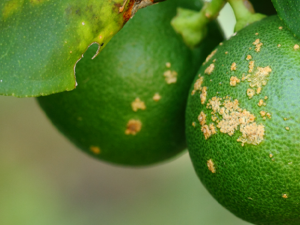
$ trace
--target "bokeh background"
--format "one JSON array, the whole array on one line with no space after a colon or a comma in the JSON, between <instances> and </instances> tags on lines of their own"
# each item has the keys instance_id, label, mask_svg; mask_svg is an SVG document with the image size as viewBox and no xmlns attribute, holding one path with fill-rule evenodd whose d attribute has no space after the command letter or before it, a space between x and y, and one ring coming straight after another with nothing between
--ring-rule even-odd
<instances>
[{"instance_id":1,"label":"bokeh background","mask_svg":"<svg viewBox=\"0 0 300 225\"><path fill-rule=\"evenodd\" d=\"M209 195L196 176L187 152L170 162L148 168L136 169L119 167L98 161L81 152L56 130L41 111L34 98L24 99L0 96L0 225L7 225L111 225L244 225L249 224L237 218L222 207ZM220 21L228 38L232 34L235 20L230 7L226 6L220 14Z\"/></svg>"}]
</instances>

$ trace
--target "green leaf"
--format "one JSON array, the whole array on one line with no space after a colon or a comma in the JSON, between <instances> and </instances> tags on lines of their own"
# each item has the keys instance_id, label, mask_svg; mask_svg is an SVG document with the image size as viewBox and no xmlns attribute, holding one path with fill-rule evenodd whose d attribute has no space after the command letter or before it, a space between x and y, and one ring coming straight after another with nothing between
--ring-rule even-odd
<instances>
[{"instance_id":1,"label":"green leaf","mask_svg":"<svg viewBox=\"0 0 300 225\"><path fill-rule=\"evenodd\" d=\"M154 3L142 0L48 0L1 0L0 7L0 95L4 95L22 97L30 97L50 94L74 89L76 87L75 70L76 63L81 59L83 54L92 43L97 43L103 48L116 32L117 33L138 8L140 3L143 6ZM123 1L126 3L122 9Z\"/></svg>"},{"instance_id":2,"label":"green leaf","mask_svg":"<svg viewBox=\"0 0 300 225\"><path fill-rule=\"evenodd\" d=\"M277 11L279 17L283 20L287 27L291 30L293 34L299 38L300 38L300 18L299 14L300 10L300 1L298 0L272 0L273 3L275 8Z\"/></svg>"}]
</instances>

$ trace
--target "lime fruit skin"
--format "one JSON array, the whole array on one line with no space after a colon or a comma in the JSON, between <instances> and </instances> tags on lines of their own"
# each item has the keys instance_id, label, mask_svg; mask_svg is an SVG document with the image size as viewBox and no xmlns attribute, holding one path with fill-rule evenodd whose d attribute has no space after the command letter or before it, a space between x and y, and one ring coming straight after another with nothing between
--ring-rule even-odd
<instances>
[{"instance_id":1,"label":"lime fruit skin","mask_svg":"<svg viewBox=\"0 0 300 225\"><path fill-rule=\"evenodd\" d=\"M218 47L214 55L201 67L190 91L186 113L186 132L188 148L195 170L202 183L218 202L238 217L255 224L268 225L292 225L300 224L300 184L299 180L300 172L300 140L299 136L300 130L300 55L299 42L288 30L277 16L271 16L244 28ZM200 88L199 78L203 80Z\"/></svg>"},{"instance_id":2,"label":"lime fruit skin","mask_svg":"<svg viewBox=\"0 0 300 225\"><path fill-rule=\"evenodd\" d=\"M170 21L176 14L177 6L199 10L202 4L199 0L173 0L149 7L140 10L111 41L96 59L91 60L98 46L91 46L81 61L77 63L76 72L78 87L73 91L38 98L39 104L56 127L78 147L95 158L122 165L135 166L150 165L171 158L186 149L185 130L185 110L189 88L199 67L199 63L203 62L206 56L223 38L223 34L216 23L211 24L208 36L198 48L192 50L187 47L171 27Z\"/></svg>"}]
</instances>

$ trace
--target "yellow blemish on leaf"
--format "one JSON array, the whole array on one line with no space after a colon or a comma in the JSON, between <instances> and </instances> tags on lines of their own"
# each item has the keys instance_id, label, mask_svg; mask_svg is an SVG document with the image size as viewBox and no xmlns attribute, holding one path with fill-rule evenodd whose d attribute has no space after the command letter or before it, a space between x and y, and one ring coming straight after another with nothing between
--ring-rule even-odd
<instances>
[{"instance_id":1,"label":"yellow blemish on leaf","mask_svg":"<svg viewBox=\"0 0 300 225\"><path fill-rule=\"evenodd\" d=\"M174 71L168 70L164 72L165 80L167 83L168 84L176 83L177 81L177 75L178 75L176 71Z\"/></svg>"},{"instance_id":2,"label":"yellow blemish on leaf","mask_svg":"<svg viewBox=\"0 0 300 225\"><path fill-rule=\"evenodd\" d=\"M235 71L236 69L236 63L234 61L231 66L231 71Z\"/></svg>"},{"instance_id":3,"label":"yellow blemish on leaf","mask_svg":"<svg viewBox=\"0 0 300 225\"><path fill-rule=\"evenodd\" d=\"M30 0L30 3L35 4L39 4L44 2L46 0Z\"/></svg>"},{"instance_id":4,"label":"yellow blemish on leaf","mask_svg":"<svg viewBox=\"0 0 300 225\"><path fill-rule=\"evenodd\" d=\"M132 110L136 112L137 111L139 110L137 109L145 110L146 108L145 103L138 98L137 98L131 103L132 109Z\"/></svg>"},{"instance_id":5,"label":"yellow blemish on leaf","mask_svg":"<svg viewBox=\"0 0 300 225\"><path fill-rule=\"evenodd\" d=\"M167 68L171 68L171 63L169 62L167 62L166 65Z\"/></svg>"},{"instance_id":6,"label":"yellow blemish on leaf","mask_svg":"<svg viewBox=\"0 0 300 225\"><path fill-rule=\"evenodd\" d=\"M161 95L160 97L159 93L155 93L154 97L153 95L153 100L157 102L158 101L161 99Z\"/></svg>"},{"instance_id":7,"label":"yellow blemish on leaf","mask_svg":"<svg viewBox=\"0 0 300 225\"><path fill-rule=\"evenodd\" d=\"M236 78L238 77L232 76L230 79L230 85L232 86L236 86L237 83L240 83L240 79Z\"/></svg>"},{"instance_id":8,"label":"yellow blemish on leaf","mask_svg":"<svg viewBox=\"0 0 300 225\"><path fill-rule=\"evenodd\" d=\"M3 7L2 12L2 17L4 20L11 16L16 12L21 10L22 6L23 6L24 0L11 0L7 1Z\"/></svg>"},{"instance_id":9,"label":"yellow blemish on leaf","mask_svg":"<svg viewBox=\"0 0 300 225\"><path fill-rule=\"evenodd\" d=\"M293 50L298 50L300 47L298 44L295 44L293 48L295 49Z\"/></svg>"},{"instance_id":10,"label":"yellow blemish on leaf","mask_svg":"<svg viewBox=\"0 0 300 225\"><path fill-rule=\"evenodd\" d=\"M126 135L136 135L141 129L142 125L141 121L132 119L133 120L129 120L129 123L128 121L127 126L125 132Z\"/></svg>"},{"instance_id":11,"label":"yellow blemish on leaf","mask_svg":"<svg viewBox=\"0 0 300 225\"><path fill-rule=\"evenodd\" d=\"M198 117L198 121L199 121L201 126L204 126L206 123L206 115L202 110L200 114Z\"/></svg>"},{"instance_id":12,"label":"yellow blemish on leaf","mask_svg":"<svg viewBox=\"0 0 300 225\"><path fill-rule=\"evenodd\" d=\"M100 154L101 152L100 148L96 146L90 146L90 150L95 154Z\"/></svg>"},{"instance_id":13,"label":"yellow blemish on leaf","mask_svg":"<svg viewBox=\"0 0 300 225\"><path fill-rule=\"evenodd\" d=\"M252 59L252 56L251 55L247 55L246 60L248 60Z\"/></svg>"},{"instance_id":14,"label":"yellow blemish on leaf","mask_svg":"<svg viewBox=\"0 0 300 225\"><path fill-rule=\"evenodd\" d=\"M204 65L214 56L218 49L216 49L210 53L207 57L204 63L202 64Z\"/></svg>"},{"instance_id":15,"label":"yellow blemish on leaf","mask_svg":"<svg viewBox=\"0 0 300 225\"><path fill-rule=\"evenodd\" d=\"M251 89L250 87L248 90L247 88L247 95L249 98L250 100L255 94L255 90Z\"/></svg>"},{"instance_id":16,"label":"yellow blemish on leaf","mask_svg":"<svg viewBox=\"0 0 300 225\"><path fill-rule=\"evenodd\" d=\"M215 65L214 64L210 64L210 66L205 69L204 73L210 75L213 71L215 67Z\"/></svg>"},{"instance_id":17,"label":"yellow blemish on leaf","mask_svg":"<svg viewBox=\"0 0 300 225\"><path fill-rule=\"evenodd\" d=\"M202 93L200 95L201 104L204 104L206 100L207 92L207 87L203 87L202 89Z\"/></svg>"},{"instance_id":18,"label":"yellow blemish on leaf","mask_svg":"<svg viewBox=\"0 0 300 225\"><path fill-rule=\"evenodd\" d=\"M287 194L283 194L282 197L286 199L288 198Z\"/></svg>"},{"instance_id":19,"label":"yellow blemish on leaf","mask_svg":"<svg viewBox=\"0 0 300 225\"><path fill-rule=\"evenodd\" d=\"M215 170L214 164L212 160L213 159L209 159L207 162L207 166L209 170L213 173L216 173L216 168Z\"/></svg>"}]
</instances>

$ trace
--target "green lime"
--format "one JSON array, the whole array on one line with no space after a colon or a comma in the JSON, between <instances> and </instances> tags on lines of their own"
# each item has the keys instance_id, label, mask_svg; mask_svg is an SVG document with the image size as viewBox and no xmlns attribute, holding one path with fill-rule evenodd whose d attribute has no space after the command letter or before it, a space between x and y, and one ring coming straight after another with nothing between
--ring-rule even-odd
<instances>
[{"instance_id":1,"label":"green lime","mask_svg":"<svg viewBox=\"0 0 300 225\"><path fill-rule=\"evenodd\" d=\"M170 21L176 14L177 6L199 10L201 1L191 0L173 0L140 10L112 40L96 59L91 60L98 46L92 46L78 64L76 68L78 87L73 91L38 98L38 102L55 126L75 144L85 152L99 159L114 163L133 166L153 164L170 158L186 149L184 114L189 88L199 67L199 63L203 62L206 56L224 37L216 22L209 27L209 35L199 48L192 50L187 47L171 27Z\"/></svg>"},{"instance_id":2,"label":"green lime","mask_svg":"<svg viewBox=\"0 0 300 225\"><path fill-rule=\"evenodd\" d=\"M292 35L277 16L273 16L250 25L216 48L208 58L207 62L201 67L190 91L186 114L186 133L189 152L196 172L203 184L217 201L237 216L254 224L273 225L300 225L300 184L299 180L300 172L299 168L300 162L300 96L300 41Z\"/></svg>"}]
</instances>

